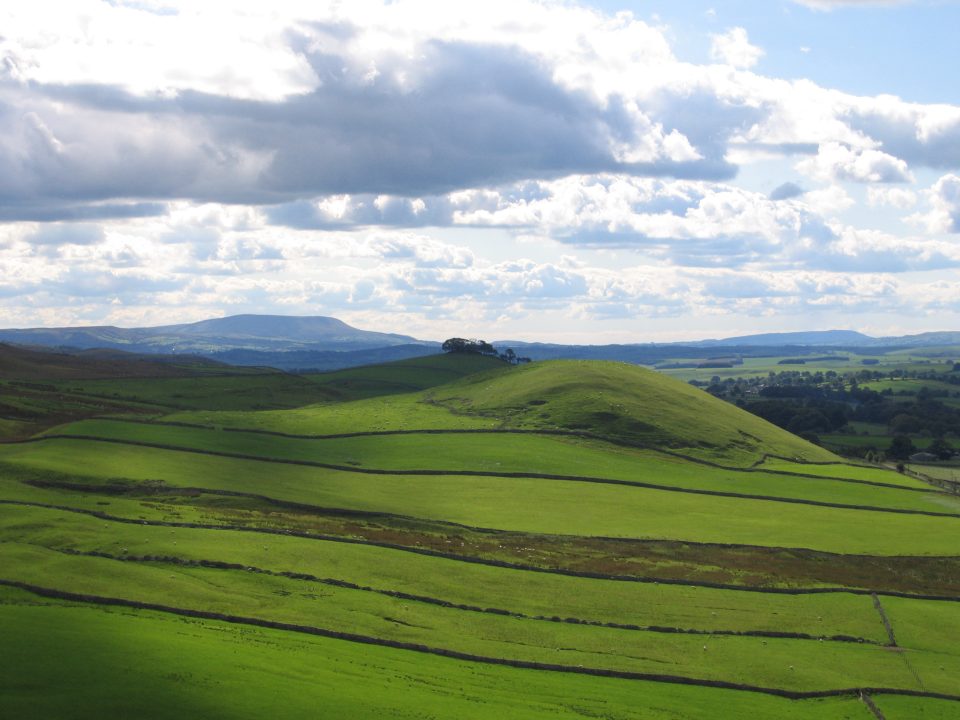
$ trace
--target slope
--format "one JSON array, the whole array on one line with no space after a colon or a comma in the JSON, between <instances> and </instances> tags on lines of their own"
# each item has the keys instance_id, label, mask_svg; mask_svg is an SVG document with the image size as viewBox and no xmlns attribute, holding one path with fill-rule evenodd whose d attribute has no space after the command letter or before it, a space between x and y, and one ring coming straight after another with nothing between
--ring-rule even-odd
<instances>
[{"instance_id":1,"label":"slope","mask_svg":"<svg viewBox=\"0 0 960 720\"><path fill-rule=\"evenodd\" d=\"M696 388L647 369L626 364L597 361L550 361L518 367L511 370L470 376L427 393L424 399L456 413L500 417L504 426L514 428L580 430L612 440L645 446L671 449L706 459L747 466L765 455L777 455L805 461L837 461L832 454Z\"/></svg>"}]
</instances>

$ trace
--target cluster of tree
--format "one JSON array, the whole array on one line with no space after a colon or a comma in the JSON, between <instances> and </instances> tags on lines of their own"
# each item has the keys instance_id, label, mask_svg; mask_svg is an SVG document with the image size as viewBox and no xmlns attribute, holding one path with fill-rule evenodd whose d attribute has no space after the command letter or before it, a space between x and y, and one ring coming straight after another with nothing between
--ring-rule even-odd
<instances>
[{"instance_id":1,"label":"cluster of tree","mask_svg":"<svg viewBox=\"0 0 960 720\"><path fill-rule=\"evenodd\" d=\"M450 353L476 354L497 357L510 364L528 363L532 360L528 357L519 357L511 347L500 353L492 344L482 340L458 338L449 338L442 345L442 351Z\"/></svg>"},{"instance_id":2,"label":"cluster of tree","mask_svg":"<svg viewBox=\"0 0 960 720\"><path fill-rule=\"evenodd\" d=\"M795 434L812 433L816 434L836 432L848 423L848 407L843 403L820 400L813 400L798 402L791 400L762 400L744 405L745 409L756 415Z\"/></svg>"},{"instance_id":3,"label":"cluster of tree","mask_svg":"<svg viewBox=\"0 0 960 720\"><path fill-rule=\"evenodd\" d=\"M906 459L917 450L910 436L933 437L934 441L927 451L943 459L949 458L953 452L944 435L960 435L960 409L941 400L958 394L951 390L923 386L918 390L907 389L896 393L889 387L878 392L859 384L863 382L890 379L915 379L954 384L960 377L947 372L894 370L886 373L872 370L861 370L844 376L834 371L820 372L793 371L771 372L767 377L722 379L716 375L706 387L708 392L729 401L789 431L815 441L822 434L838 433L852 421L884 425L892 439L878 438L878 446L849 448L850 454L862 455L867 452L900 460Z\"/></svg>"},{"instance_id":4,"label":"cluster of tree","mask_svg":"<svg viewBox=\"0 0 960 720\"><path fill-rule=\"evenodd\" d=\"M497 355L497 352L493 345L483 340L468 339L460 338L449 338L442 345L443 352L458 353L465 353L485 355Z\"/></svg>"}]
</instances>

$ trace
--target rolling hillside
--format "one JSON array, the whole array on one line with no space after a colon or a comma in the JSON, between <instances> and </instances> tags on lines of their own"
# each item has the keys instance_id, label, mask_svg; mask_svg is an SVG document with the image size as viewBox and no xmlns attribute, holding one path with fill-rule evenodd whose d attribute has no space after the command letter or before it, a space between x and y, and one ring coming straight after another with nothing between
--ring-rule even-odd
<instances>
[{"instance_id":1,"label":"rolling hillside","mask_svg":"<svg viewBox=\"0 0 960 720\"><path fill-rule=\"evenodd\" d=\"M445 355L302 377L302 386L273 393L254 376L225 378L188 388L180 379L61 381L57 389L82 394L115 392L152 410L135 415L119 410L53 427L22 442L0 444L0 624L6 651L0 655L0 711L12 717L184 716L257 717L275 713L279 697L286 717L415 718L859 718L952 718L960 716L960 653L952 639L960 630L960 498L880 467L849 464L689 385L631 366L593 362L551 362L512 367L490 358Z\"/></svg>"},{"instance_id":2,"label":"rolling hillside","mask_svg":"<svg viewBox=\"0 0 960 720\"><path fill-rule=\"evenodd\" d=\"M433 392L429 399L457 413L497 417L508 427L539 429L555 428L588 432L611 440L669 449L684 450L694 455L747 463L757 461L765 453L801 460L837 460L835 456L693 387L650 370L627 364L590 361L556 361L530 364L505 373L471 376Z\"/></svg>"}]
</instances>

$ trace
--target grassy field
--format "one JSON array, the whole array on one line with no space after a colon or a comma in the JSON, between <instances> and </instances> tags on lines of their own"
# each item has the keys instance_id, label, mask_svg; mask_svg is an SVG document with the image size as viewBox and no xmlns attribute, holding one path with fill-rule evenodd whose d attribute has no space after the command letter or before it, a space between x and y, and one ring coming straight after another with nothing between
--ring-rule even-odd
<instances>
[{"instance_id":1,"label":"grassy field","mask_svg":"<svg viewBox=\"0 0 960 720\"><path fill-rule=\"evenodd\" d=\"M807 634L815 637L844 635L884 643L887 637L868 597L844 592L798 595L760 593L678 585L594 579L475 564L449 558L431 558L394 549L365 545L349 545L291 537L270 538L265 548L264 539L239 531L213 532L204 529L118 526L105 539L102 520L48 508L30 507L0 516L0 535L5 541L70 552L101 553L112 555L175 557L195 562L212 560L248 567L279 567L289 572L345 582L375 590L391 589L408 594L481 608L490 600L488 587L500 587L498 598L504 609L531 617L575 618L592 622L731 632L757 631Z\"/></svg>"},{"instance_id":2,"label":"grassy field","mask_svg":"<svg viewBox=\"0 0 960 720\"><path fill-rule=\"evenodd\" d=\"M111 351L84 351L73 353L34 350L0 343L0 441L27 437L45 428L78 418L114 413L146 413L169 412L171 408L191 405L178 405L177 401L196 402L199 397L226 399L233 407L251 407L251 402L237 401L236 395L259 403L275 389L290 396L289 387L291 383L310 388L312 384L268 368L237 368L190 356L143 356ZM290 400L276 407L289 407Z\"/></svg>"},{"instance_id":3,"label":"grassy field","mask_svg":"<svg viewBox=\"0 0 960 720\"><path fill-rule=\"evenodd\" d=\"M0 447L0 460L39 470L70 472L80 466L84 475L101 484L120 478L141 481L161 481L170 486L259 493L274 499L318 507L391 514L436 521L447 521L472 527L554 534L643 538L804 548L843 553L946 555L954 553L960 517L932 517L688 493L615 484L507 477L440 475L382 475L344 471L81 440L58 439L29 444ZM954 503L952 497L943 495L944 502Z\"/></svg>"},{"instance_id":4,"label":"grassy field","mask_svg":"<svg viewBox=\"0 0 960 720\"><path fill-rule=\"evenodd\" d=\"M796 701L755 693L498 667L273 630L206 621L198 622L164 614L39 601L26 593L3 591L2 625L6 651L0 657L4 687L0 702L11 717L126 717L177 718L200 715L221 718L256 718L272 715L281 704L286 717L311 718L375 717L380 718L442 717L581 718L602 716L627 719L664 720L677 717L676 708L683 708L683 718L715 718L719 707L730 717L752 716L802 720L870 719L869 711L853 697ZM125 692L119 681L105 693L103 677L117 678L137 692ZM931 710L951 704L928 700ZM38 695L34 687L52 688Z\"/></svg>"},{"instance_id":5,"label":"grassy field","mask_svg":"<svg viewBox=\"0 0 960 720\"><path fill-rule=\"evenodd\" d=\"M952 360L948 361L930 358L920 352L902 351L879 355L866 353L862 354L851 352L836 353L835 359L825 360L829 355L821 350L806 354L802 352L788 356L762 357L745 357L743 362L730 368L688 367L671 369L669 365L675 362L690 364L690 360L664 361L659 371L684 381L694 380L709 381L716 376L722 379L744 377L759 377L774 373L793 370L812 373L833 371L840 374L868 369L888 372L892 370L915 371L947 370L952 367ZM804 359L804 364L780 364L784 359ZM954 357L960 357L960 348L954 348ZM864 360L878 362L864 365Z\"/></svg>"},{"instance_id":6,"label":"grassy field","mask_svg":"<svg viewBox=\"0 0 960 720\"><path fill-rule=\"evenodd\" d=\"M61 381L71 396L116 400L99 418L65 421L32 441L0 445L0 716L262 717L281 708L288 717L503 718L873 718L863 688L887 718L960 718L960 652L950 640L960 629L960 499L914 478L873 466L853 465L681 382L620 363L548 362L513 368L488 358L442 356L316 375ZM130 417L135 402L153 409Z\"/></svg>"}]
</instances>

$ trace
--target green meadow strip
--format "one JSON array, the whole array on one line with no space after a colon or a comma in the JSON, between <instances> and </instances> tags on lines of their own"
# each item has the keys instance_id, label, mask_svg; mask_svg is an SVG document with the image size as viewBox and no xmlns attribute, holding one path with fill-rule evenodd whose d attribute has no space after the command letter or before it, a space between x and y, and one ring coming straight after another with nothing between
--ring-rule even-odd
<instances>
[{"instance_id":1,"label":"green meadow strip","mask_svg":"<svg viewBox=\"0 0 960 720\"><path fill-rule=\"evenodd\" d=\"M165 613L179 616L294 632L356 643L409 651L477 663L533 670L632 680L648 681L759 693L797 700L849 695L858 696L862 692L873 694L895 694L955 701L960 702L960 694L895 687L848 687L811 690L800 690L763 686L717 679L689 677L664 673L651 673L578 665L571 665L483 655L440 647L300 624L220 612L207 611L82 592L73 592L0 577L0 585L27 591L44 598Z\"/></svg>"},{"instance_id":2,"label":"green meadow strip","mask_svg":"<svg viewBox=\"0 0 960 720\"><path fill-rule=\"evenodd\" d=\"M589 440L611 446L610 450L627 449L641 450L694 464L734 473L760 473L764 475L816 479L919 492L938 492L912 478L900 476L889 470L842 462L798 462L776 456L765 456L749 467L722 464L658 446L621 440L585 431L540 429L500 428L434 428L361 431L321 434L298 434L264 429L233 426L220 426L169 420L125 417L119 418L104 417L93 421L81 421L59 429L58 435L46 434L50 437L66 434L91 435L98 437L111 437L90 432L84 433L82 428L110 423L191 429L227 433L258 435L296 440L332 440L362 438L366 437L470 435L519 436ZM831 475L824 470L829 467L850 468L842 475ZM885 481L867 479L863 476L882 477ZM769 463L769 459L776 459L776 465Z\"/></svg>"},{"instance_id":3,"label":"green meadow strip","mask_svg":"<svg viewBox=\"0 0 960 720\"><path fill-rule=\"evenodd\" d=\"M730 636L855 643L861 644L882 645L880 641L849 635L813 635L808 633L772 630L746 629L742 630L687 628L652 625L642 625L584 619L580 617L532 615L496 607L484 607L453 602L449 600L393 590L370 587L335 578L325 578L299 572L270 570L246 564L225 562L217 560L187 560L180 556L160 555L137 556L131 555L117 555L96 551L80 551L58 550L64 554L105 559L114 561L178 567L194 567L212 570L238 571L298 580L368 593L445 608L539 622L550 622L633 631L669 634L712 636ZM894 640L890 645L895 646Z\"/></svg>"},{"instance_id":4,"label":"green meadow strip","mask_svg":"<svg viewBox=\"0 0 960 720\"><path fill-rule=\"evenodd\" d=\"M101 444L80 441L52 440L42 444L1 446L0 457L18 466L38 471L74 472L80 466L89 480L98 475L103 485L123 476L132 480L174 480L187 486L250 492L267 490L271 498L322 507L386 513L473 527L558 535L680 540L701 543L801 548L830 552L881 555L955 555L956 518L887 513L721 497L604 484L546 482L537 479L484 477L456 478L445 476L380 476L160 450L115 444L113 452L103 453Z\"/></svg>"},{"instance_id":5,"label":"green meadow strip","mask_svg":"<svg viewBox=\"0 0 960 720\"><path fill-rule=\"evenodd\" d=\"M846 594L857 596L869 596L874 595L940 602L960 603L960 596L936 595L841 587L761 587L671 578L608 574L538 566L460 554L367 539L252 526L175 521L117 516L98 510L22 500L0 499L0 505L73 513L101 520L145 528L149 527L259 534L270 536L375 548L481 566L573 578L630 583L635 583L788 596ZM716 543L701 543L701 545L715 547ZM720 546L734 548L742 546L728 544ZM801 547L785 549L801 551ZM838 554L821 552L825 556Z\"/></svg>"},{"instance_id":6,"label":"green meadow strip","mask_svg":"<svg viewBox=\"0 0 960 720\"><path fill-rule=\"evenodd\" d=\"M535 479L625 486L646 489L720 497L808 505L851 510L951 518L960 519L960 514L928 510L847 504L789 497L732 492L658 484L632 480L625 480L577 475L529 472L506 472L473 470L405 469L370 468L289 458L266 457L257 455L172 445L141 440L131 440L79 434L48 434L44 436L18 441L9 444L24 444L41 443L52 440L67 440L106 443L204 455L232 459L311 467L342 472L386 476L442 476Z\"/></svg>"},{"instance_id":7,"label":"green meadow strip","mask_svg":"<svg viewBox=\"0 0 960 720\"><path fill-rule=\"evenodd\" d=\"M581 720L585 717L615 717L622 720L676 720L676 708L682 708L685 720L710 720L758 717L782 720L868 720L854 696L796 701L759 693L521 669L476 663L295 633L152 612L43 599L18 589L0 589L0 630L6 651L0 655L0 709L6 717L70 717L76 720L99 720L105 717L148 717L167 720L204 716L228 720L275 716L279 698L283 698L283 717L295 719L335 718L404 720L426 716L472 720ZM955 708L950 701L916 698L929 711L941 706ZM104 683L104 678L121 678L125 681Z\"/></svg>"}]
</instances>

